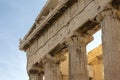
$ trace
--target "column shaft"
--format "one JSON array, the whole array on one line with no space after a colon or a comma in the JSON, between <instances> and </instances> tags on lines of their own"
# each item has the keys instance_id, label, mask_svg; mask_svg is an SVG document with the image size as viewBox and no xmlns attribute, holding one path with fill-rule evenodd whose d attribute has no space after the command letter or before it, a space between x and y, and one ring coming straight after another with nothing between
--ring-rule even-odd
<instances>
[{"instance_id":1,"label":"column shaft","mask_svg":"<svg viewBox=\"0 0 120 80\"><path fill-rule=\"evenodd\" d=\"M47 61L49 62L45 63L45 80L62 80L62 76L60 70L59 63L55 63L51 61Z\"/></svg>"},{"instance_id":2,"label":"column shaft","mask_svg":"<svg viewBox=\"0 0 120 80\"><path fill-rule=\"evenodd\" d=\"M102 36L103 44L102 42L103 46L103 52L104 64L104 68L105 80L120 80L120 20L116 18L113 18L113 15L109 15L105 17L101 24L102 28Z\"/></svg>"},{"instance_id":3,"label":"column shaft","mask_svg":"<svg viewBox=\"0 0 120 80\"><path fill-rule=\"evenodd\" d=\"M68 44L69 56L69 80L89 80L87 68L87 60L86 51L86 47L87 43L85 42L83 41L85 40L79 41L80 40L76 37L73 37L70 41L70 43L68 40Z\"/></svg>"}]
</instances>

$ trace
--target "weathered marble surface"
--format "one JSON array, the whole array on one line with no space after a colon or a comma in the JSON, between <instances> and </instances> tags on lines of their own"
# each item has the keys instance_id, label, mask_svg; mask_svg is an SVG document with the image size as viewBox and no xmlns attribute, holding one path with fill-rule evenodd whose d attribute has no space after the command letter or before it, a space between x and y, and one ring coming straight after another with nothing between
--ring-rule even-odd
<instances>
[{"instance_id":1,"label":"weathered marble surface","mask_svg":"<svg viewBox=\"0 0 120 80\"><path fill-rule=\"evenodd\" d=\"M28 70L37 62L41 61L39 60L41 59L58 45L63 42L64 42L65 39L73 35L74 31L78 30L80 27L88 21L93 19L97 14L103 10L106 5L110 0L101 1L97 0L86 0L88 1L83 0L79 0L79 1L75 3L64 12L63 11L62 16L57 19L56 20L53 24L51 24L49 28L45 30L44 31L39 38L33 42L37 44L31 44L27 51L28 55L28 64L29 62L28 66Z\"/></svg>"}]
</instances>

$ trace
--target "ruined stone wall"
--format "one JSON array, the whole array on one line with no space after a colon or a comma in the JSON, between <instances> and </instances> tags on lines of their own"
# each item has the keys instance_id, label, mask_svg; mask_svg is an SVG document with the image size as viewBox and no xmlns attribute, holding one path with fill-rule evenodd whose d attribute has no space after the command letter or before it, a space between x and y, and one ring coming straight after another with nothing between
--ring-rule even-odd
<instances>
[{"instance_id":1,"label":"ruined stone wall","mask_svg":"<svg viewBox=\"0 0 120 80\"><path fill-rule=\"evenodd\" d=\"M102 74L104 73L103 68L103 64L102 51L102 45L99 46L91 51L89 52L88 57L88 64L92 66L93 70L93 80L103 80L104 75Z\"/></svg>"}]
</instances>

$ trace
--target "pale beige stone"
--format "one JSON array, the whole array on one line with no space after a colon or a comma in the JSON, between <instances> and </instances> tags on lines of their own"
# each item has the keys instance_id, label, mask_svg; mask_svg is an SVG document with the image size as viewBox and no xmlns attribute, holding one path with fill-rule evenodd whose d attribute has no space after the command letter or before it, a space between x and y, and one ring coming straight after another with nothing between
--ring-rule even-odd
<instances>
[{"instance_id":1,"label":"pale beige stone","mask_svg":"<svg viewBox=\"0 0 120 80\"><path fill-rule=\"evenodd\" d=\"M42 65L42 68L44 65L45 69L45 79L48 80L61 80L60 74L63 75L62 79L77 80L88 80L87 64L86 51L86 46L89 42L89 38L88 35L92 35L101 28L99 27L102 26L103 43L103 56L105 68L104 70L105 72L105 80L112 80L117 79L115 80L120 80L119 71L120 73L119 54L119 47L120 47L119 43L120 39L119 28L120 22L119 24L120 15L119 6L116 4L112 5L110 4L112 0L48 0L48 1L36 19L35 22L30 30L20 42L20 47L19 45L20 50L23 50L27 52L27 69L28 73L33 70L34 66L38 68L38 71ZM61 69L60 64L54 64L56 63L50 61L46 62L46 57L48 54L52 56L54 58L56 55L65 54L62 50L67 49L68 47L69 57L69 69L65 74L65 70L62 74L60 72ZM102 65L100 54L99 57L95 56L94 57L95 62L91 61L93 60L88 60L88 63L91 63L95 74L94 75L94 79L97 80L101 80L102 78L102 74L101 76L102 70ZM37 74L31 75L30 79L33 80L37 80L38 78L38 72ZM67 47L65 43L67 39L70 39L70 44L68 41L67 43ZM76 32L81 33L76 35ZM100 68L100 70L96 69ZM55 77L52 75L56 75ZM92 64L94 63L95 65ZM53 67L50 66L52 65ZM69 75L68 73L69 70Z\"/></svg>"},{"instance_id":2,"label":"pale beige stone","mask_svg":"<svg viewBox=\"0 0 120 80\"><path fill-rule=\"evenodd\" d=\"M120 74L119 76L120 72L120 56L119 52L120 54L120 48L119 50L120 46L120 21L119 19L114 17L113 14L107 14L107 11L103 21L101 23L102 28L102 32L103 48L103 54L104 64L104 68L105 80L120 80Z\"/></svg>"},{"instance_id":3,"label":"pale beige stone","mask_svg":"<svg viewBox=\"0 0 120 80\"><path fill-rule=\"evenodd\" d=\"M103 63L102 50L102 45L99 46L88 53L88 64L92 66L93 72L93 78L92 76L93 80L103 80L104 79L104 75L102 74L104 74L103 67Z\"/></svg>"},{"instance_id":4,"label":"pale beige stone","mask_svg":"<svg viewBox=\"0 0 120 80\"><path fill-rule=\"evenodd\" d=\"M86 45L92 40L92 36L86 35L81 35L81 37L77 36L79 37L73 37L71 38L66 40L66 45L68 46L69 58L69 80L89 80L87 66L87 62L86 49Z\"/></svg>"},{"instance_id":5,"label":"pale beige stone","mask_svg":"<svg viewBox=\"0 0 120 80\"><path fill-rule=\"evenodd\" d=\"M29 76L29 80L43 80L43 76L42 76L39 74L30 74Z\"/></svg>"},{"instance_id":6,"label":"pale beige stone","mask_svg":"<svg viewBox=\"0 0 120 80\"><path fill-rule=\"evenodd\" d=\"M45 68L45 80L62 80L62 75L60 69L60 60L59 62L58 58L54 58L53 56L53 58L50 56L47 57L47 61L46 61L44 66Z\"/></svg>"}]
</instances>

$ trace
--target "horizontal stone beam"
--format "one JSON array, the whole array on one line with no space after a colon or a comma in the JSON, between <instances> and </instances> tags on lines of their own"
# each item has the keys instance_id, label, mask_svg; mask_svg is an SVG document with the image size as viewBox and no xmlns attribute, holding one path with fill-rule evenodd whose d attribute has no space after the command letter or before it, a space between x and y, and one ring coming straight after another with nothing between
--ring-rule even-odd
<instances>
[{"instance_id":1,"label":"horizontal stone beam","mask_svg":"<svg viewBox=\"0 0 120 80\"><path fill-rule=\"evenodd\" d=\"M50 22L51 24L55 19L56 18L60 16L58 15L62 14L59 12L63 11L62 12L66 9L67 9L67 5L70 5L72 2L72 4L77 0L64 0L66 1L62 2L57 6L56 5L55 9L52 11L53 12L46 16L46 17L39 26L40 27L36 27L32 32L30 31L24 38L20 43L19 49L21 50L25 50L31 43L32 42L37 38L35 37L39 35L45 30L46 26L48 27L47 24L48 26Z\"/></svg>"}]
</instances>

